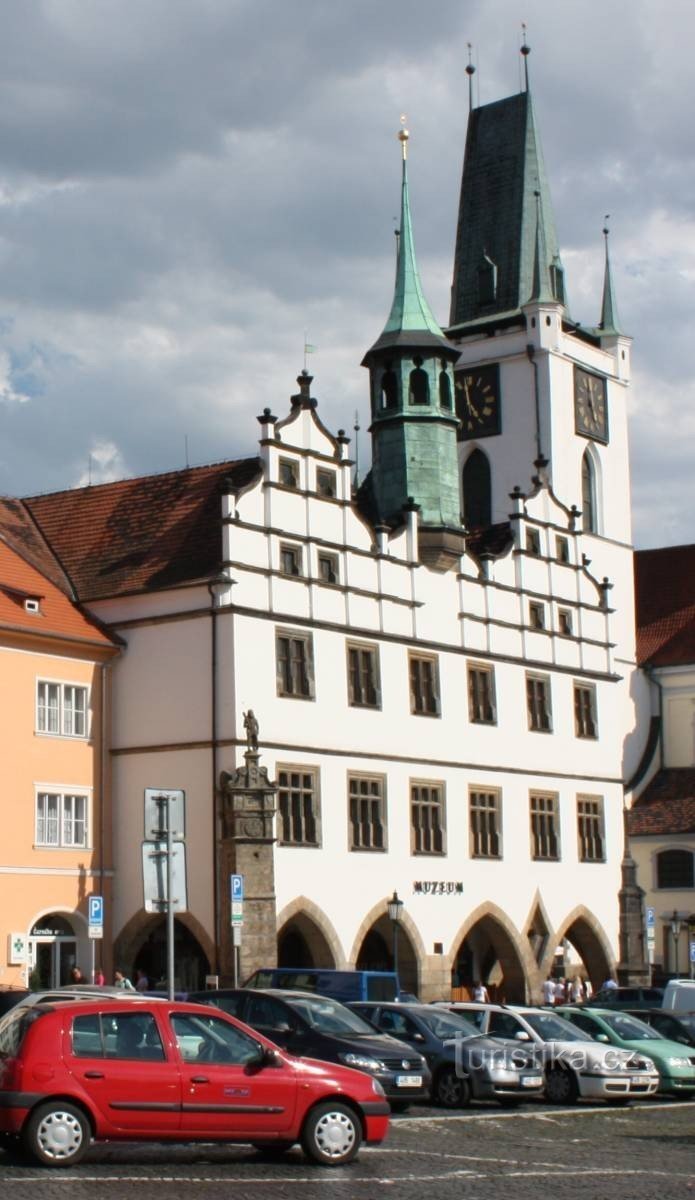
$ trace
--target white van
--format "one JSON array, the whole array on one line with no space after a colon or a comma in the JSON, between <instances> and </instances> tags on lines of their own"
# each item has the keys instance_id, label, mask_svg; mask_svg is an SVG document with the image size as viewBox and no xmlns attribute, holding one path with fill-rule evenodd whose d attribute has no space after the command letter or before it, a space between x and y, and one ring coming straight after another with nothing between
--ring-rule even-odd
<instances>
[{"instance_id":1,"label":"white van","mask_svg":"<svg viewBox=\"0 0 695 1200\"><path fill-rule=\"evenodd\" d=\"M695 979L678 979L667 982L665 989L661 1008L679 1012L695 1012Z\"/></svg>"}]
</instances>

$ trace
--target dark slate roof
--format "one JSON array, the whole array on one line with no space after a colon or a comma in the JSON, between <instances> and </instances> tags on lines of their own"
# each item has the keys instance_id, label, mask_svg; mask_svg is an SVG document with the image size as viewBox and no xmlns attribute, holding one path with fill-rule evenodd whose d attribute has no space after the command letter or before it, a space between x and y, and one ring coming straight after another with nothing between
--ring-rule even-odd
<instances>
[{"instance_id":1,"label":"dark slate roof","mask_svg":"<svg viewBox=\"0 0 695 1200\"><path fill-rule=\"evenodd\" d=\"M695 544L639 551L635 555L635 583L637 634L637 654L639 665L674 666L695 663Z\"/></svg>"},{"instance_id":2,"label":"dark slate roof","mask_svg":"<svg viewBox=\"0 0 695 1200\"><path fill-rule=\"evenodd\" d=\"M628 812L628 831L630 836L639 836L695 833L695 768L663 769L653 779Z\"/></svg>"},{"instance_id":3,"label":"dark slate roof","mask_svg":"<svg viewBox=\"0 0 695 1200\"><path fill-rule=\"evenodd\" d=\"M525 92L472 110L469 118L460 199L450 318L451 332L460 325L517 313L530 298L533 286L537 222L536 190L541 193L538 208L547 260L545 267L560 258L550 196L530 93ZM478 271L486 254L497 267L497 290L495 302L483 308L479 305Z\"/></svg>"},{"instance_id":4,"label":"dark slate roof","mask_svg":"<svg viewBox=\"0 0 695 1200\"><path fill-rule=\"evenodd\" d=\"M24 505L56 555L81 602L175 586L216 574L221 562L221 495L225 492L238 492L261 475L260 459L249 458L27 498Z\"/></svg>"}]
</instances>

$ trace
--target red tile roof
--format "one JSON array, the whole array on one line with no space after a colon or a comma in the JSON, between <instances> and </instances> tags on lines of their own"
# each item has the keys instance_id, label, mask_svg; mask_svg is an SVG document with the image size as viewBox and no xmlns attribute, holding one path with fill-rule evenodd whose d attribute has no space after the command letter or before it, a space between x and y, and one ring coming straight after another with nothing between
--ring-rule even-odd
<instances>
[{"instance_id":1,"label":"red tile roof","mask_svg":"<svg viewBox=\"0 0 695 1200\"><path fill-rule=\"evenodd\" d=\"M27 498L24 504L62 564L81 602L169 587L211 575L218 570L221 560L221 496L225 491L238 492L260 475L260 459L250 458Z\"/></svg>"},{"instance_id":2,"label":"red tile roof","mask_svg":"<svg viewBox=\"0 0 695 1200\"><path fill-rule=\"evenodd\" d=\"M114 646L115 642L100 625L86 614L53 582L42 574L0 536L0 637L4 633L30 633L39 637L67 639L109 647ZM26 599L39 600L39 613L29 612L25 606Z\"/></svg>"},{"instance_id":3,"label":"red tile roof","mask_svg":"<svg viewBox=\"0 0 695 1200\"><path fill-rule=\"evenodd\" d=\"M0 496L0 537L43 575L64 591L71 593L69 581L27 508L21 500Z\"/></svg>"},{"instance_id":4,"label":"red tile roof","mask_svg":"<svg viewBox=\"0 0 695 1200\"><path fill-rule=\"evenodd\" d=\"M695 833L695 768L662 769L635 802L628 814L628 831L630 836L635 836Z\"/></svg>"},{"instance_id":5,"label":"red tile roof","mask_svg":"<svg viewBox=\"0 0 695 1200\"><path fill-rule=\"evenodd\" d=\"M637 627L637 655L640 665L648 663L658 666L671 666L695 663L695 544L641 551L635 553L635 584Z\"/></svg>"}]
</instances>

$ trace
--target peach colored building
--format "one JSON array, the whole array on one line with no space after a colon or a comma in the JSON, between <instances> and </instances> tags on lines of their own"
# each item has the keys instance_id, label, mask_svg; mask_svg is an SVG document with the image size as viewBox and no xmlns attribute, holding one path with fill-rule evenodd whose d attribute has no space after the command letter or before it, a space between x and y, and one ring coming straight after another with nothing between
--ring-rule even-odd
<instances>
[{"instance_id":1,"label":"peach colored building","mask_svg":"<svg viewBox=\"0 0 695 1200\"><path fill-rule=\"evenodd\" d=\"M71 599L71 583L39 535L20 502L0 500L0 677L3 717L0 727L0 790L6 815L0 847L0 987L23 985L32 975L32 982L49 985L67 982L74 964L88 974L100 957L101 943L88 937L88 895L104 895L107 923L110 914L112 867L108 783L103 750L104 699L108 694L108 663L117 651L117 641ZM107 946L111 942L108 928L104 930Z\"/></svg>"}]
</instances>

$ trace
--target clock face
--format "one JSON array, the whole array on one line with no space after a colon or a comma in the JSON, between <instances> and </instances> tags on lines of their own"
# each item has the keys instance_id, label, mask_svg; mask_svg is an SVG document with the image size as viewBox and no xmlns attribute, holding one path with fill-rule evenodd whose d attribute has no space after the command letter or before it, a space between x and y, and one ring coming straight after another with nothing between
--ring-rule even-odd
<instances>
[{"instance_id":1,"label":"clock face","mask_svg":"<svg viewBox=\"0 0 695 1200\"><path fill-rule=\"evenodd\" d=\"M501 432L499 367L496 363L476 368L456 372L456 410L461 422L460 438L465 440L496 435Z\"/></svg>"},{"instance_id":2,"label":"clock face","mask_svg":"<svg viewBox=\"0 0 695 1200\"><path fill-rule=\"evenodd\" d=\"M574 374L575 430L578 434L608 443L608 428L605 378L590 373L575 365Z\"/></svg>"}]
</instances>

